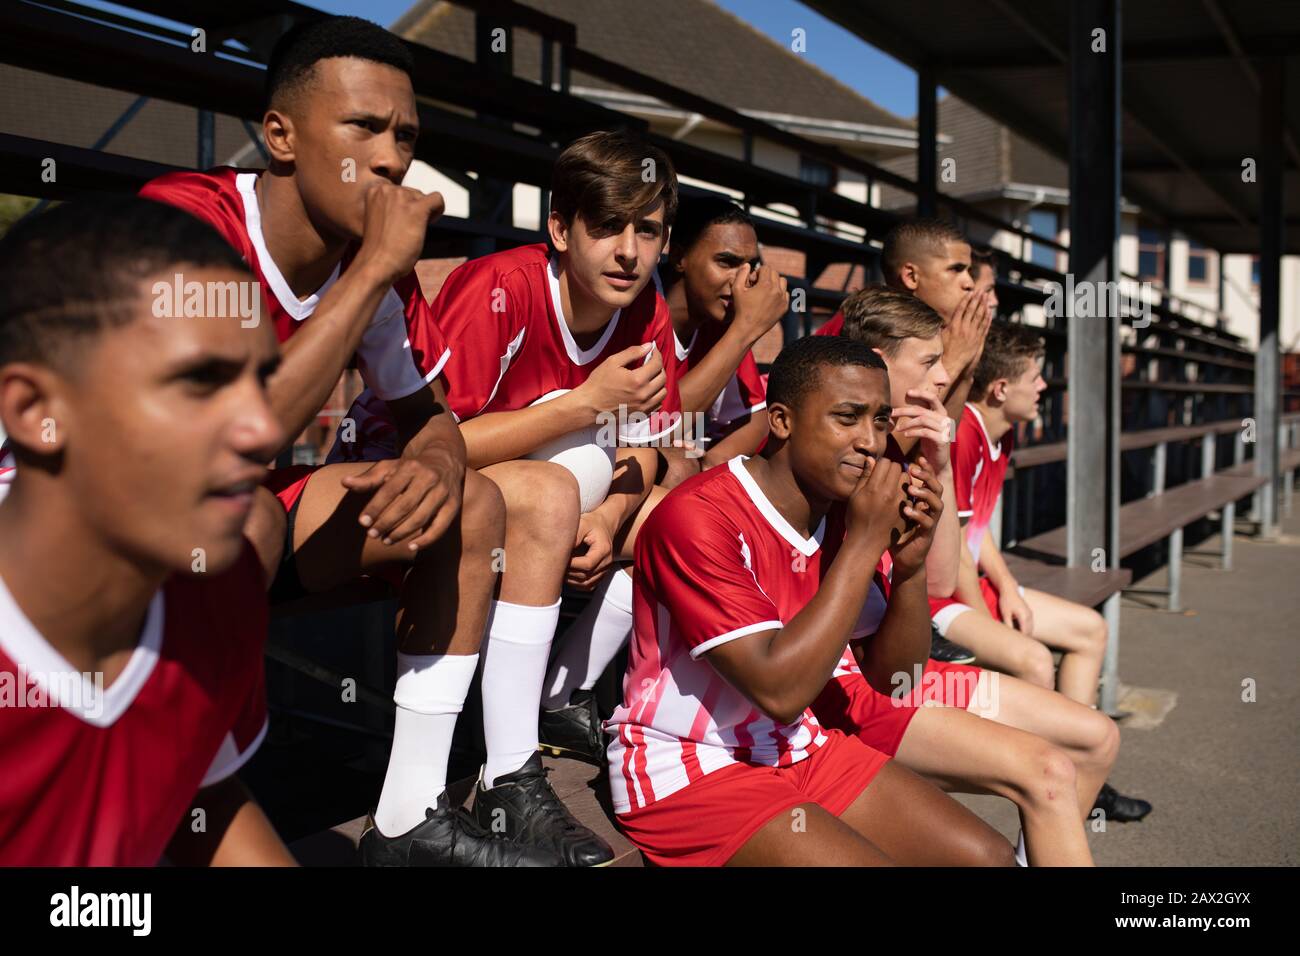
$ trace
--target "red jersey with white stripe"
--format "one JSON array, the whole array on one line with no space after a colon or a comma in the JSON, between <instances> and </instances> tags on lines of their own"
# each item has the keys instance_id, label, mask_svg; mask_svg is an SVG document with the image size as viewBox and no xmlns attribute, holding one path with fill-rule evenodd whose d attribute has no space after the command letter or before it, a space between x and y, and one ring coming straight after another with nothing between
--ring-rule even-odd
<instances>
[{"instance_id":1,"label":"red jersey with white stripe","mask_svg":"<svg viewBox=\"0 0 1300 956\"><path fill-rule=\"evenodd\" d=\"M198 791L235 773L251 756L267 731L263 657L268 615L261 565L248 543L235 565L221 574L172 576L151 600L138 644L125 668L110 686L78 672L36 629L0 579L0 767L0 866L156 866Z\"/></svg>"},{"instance_id":2,"label":"red jersey with white stripe","mask_svg":"<svg viewBox=\"0 0 1300 956\"><path fill-rule=\"evenodd\" d=\"M577 388L609 357L632 346L652 342L660 353L667 381L667 395L660 410L642 421L629 418L627 429L620 427L620 437L631 443L641 443L667 435L680 421L677 361L672 326L657 274L628 308L616 311L598 339L585 349L577 344L564 316L560 293L558 264L543 243L508 250L465 262L449 275L433 304L433 312L453 351L446 368L449 407L460 422L490 412L514 411L525 408L552 392ZM388 426L371 395L362 393L348 415L357 423L358 434L385 434ZM350 460L353 456L341 440L331 452L330 460Z\"/></svg>"},{"instance_id":3,"label":"red jersey with white stripe","mask_svg":"<svg viewBox=\"0 0 1300 956\"><path fill-rule=\"evenodd\" d=\"M984 534L991 526L995 509L1002 489L1013 445L1013 430L1009 429L996 445L990 439L979 411L974 405L967 403L950 450L955 494L959 517L968 519L964 530L966 543L977 564Z\"/></svg>"},{"instance_id":4,"label":"red jersey with white stripe","mask_svg":"<svg viewBox=\"0 0 1300 956\"><path fill-rule=\"evenodd\" d=\"M714 771L737 762L768 766L789 766L807 757L826 741L826 735L809 708L794 723L780 724L767 716L711 666L707 652L725 643L786 625L811 601L844 533L840 507L808 539L798 533L772 505L739 458L693 477L674 490L653 510L637 537L635 562L634 627L622 703L605 726L613 738L608 750L612 799L617 814L650 805Z\"/></svg>"},{"instance_id":5,"label":"red jersey with white stripe","mask_svg":"<svg viewBox=\"0 0 1300 956\"><path fill-rule=\"evenodd\" d=\"M751 349L749 350L706 413L706 436L709 442L717 442L746 422L752 415L766 408L766 387ZM685 376L693 365L697 365L721 339L728 327L725 323L707 321L697 328L689 343L684 346L674 333L674 340L679 376Z\"/></svg>"},{"instance_id":6,"label":"red jersey with white stripe","mask_svg":"<svg viewBox=\"0 0 1300 956\"><path fill-rule=\"evenodd\" d=\"M243 258L259 282L264 296L263 307L268 310L280 342L285 342L310 318L319 302L349 265L355 250L351 248L322 286L306 299L298 299L268 252L255 187L259 173L221 167L208 172L180 172L168 174L149 182L139 191L142 197L170 204L212 225ZM450 355L448 345L422 293L414 272L395 283L384 297L364 333L354 359L366 386L381 400L399 399L417 392L440 374Z\"/></svg>"}]
</instances>

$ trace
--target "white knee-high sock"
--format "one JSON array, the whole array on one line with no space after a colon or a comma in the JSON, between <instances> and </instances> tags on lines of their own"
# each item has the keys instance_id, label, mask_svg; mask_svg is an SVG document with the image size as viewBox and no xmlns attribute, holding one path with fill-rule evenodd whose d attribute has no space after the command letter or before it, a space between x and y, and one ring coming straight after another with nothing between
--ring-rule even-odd
<instances>
[{"instance_id":1,"label":"white knee-high sock","mask_svg":"<svg viewBox=\"0 0 1300 956\"><path fill-rule=\"evenodd\" d=\"M493 602L488 627L488 638L484 646L482 686L484 728L487 756L483 774L483 787L491 788L499 776L519 770L538 747L537 719L550 646L559 617L559 600L545 607L517 605L501 601Z\"/></svg>"},{"instance_id":2,"label":"white knee-high sock","mask_svg":"<svg viewBox=\"0 0 1300 956\"><path fill-rule=\"evenodd\" d=\"M396 716L390 758L375 816L376 827L386 836L397 836L410 830L425 820L425 808L432 807L445 788L447 769L454 727L477 668L479 655L407 655L399 652L395 694Z\"/></svg>"},{"instance_id":3,"label":"white knee-high sock","mask_svg":"<svg viewBox=\"0 0 1300 956\"><path fill-rule=\"evenodd\" d=\"M1023 829L1021 829L1015 851L1015 857L1017 865L1021 867L1028 867L1026 846L1025 842Z\"/></svg>"},{"instance_id":4,"label":"white knee-high sock","mask_svg":"<svg viewBox=\"0 0 1300 956\"><path fill-rule=\"evenodd\" d=\"M567 706L571 694L577 689L590 690L630 636L633 622L633 592L632 577L627 570L615 569L598 585L589 604L559 639L559 651L547 675L542 706L550 711Z\"/></svg>"}]
</instances>

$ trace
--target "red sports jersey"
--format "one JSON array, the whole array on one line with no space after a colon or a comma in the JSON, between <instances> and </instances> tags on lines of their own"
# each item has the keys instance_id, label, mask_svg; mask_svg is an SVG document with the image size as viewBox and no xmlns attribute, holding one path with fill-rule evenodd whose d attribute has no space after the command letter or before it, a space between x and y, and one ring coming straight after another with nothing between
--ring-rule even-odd
<instances>
[{"instance_id":1,"label":"red sports jersey","mask_svg":"<svg viewBox=\"0 0 1300 956\"><path fill-rule=\"evenodd\" d=\"M950 450L955 494L959 518L969 518L965 526L965 539L977 566L984 533L989 529L1002 488L1013 445L1013 430L1008 430L995 447L990 440L982 418L974 405L967 403Z\"/></svg>"},{"instance_id":2,"label":"red sports jersey","mask_svg":"<svg viewBox=\"0 0 1300 956\"><path fill-rule=\"evenodd\" d=\"M837 507L809 539L802 536L779 514L738 458L685 481L656 507L637 536L635 568L634 631L622 703L605 726L613 738L608 749L611 790L616 813L645 807L721 768L739 762L767 766L789 766L812 754L827 738L810 709L791 724L778 724L720 675L703 655L720 644L785 625L812 599L843 537L842 509ZM868 608L853 634L866 634Z\"/></svg>"},{"instance_id":3,"label":"red sports jersey","mask_svg":"<svg viewBox=\"0 0 1300 956\"><path fill-rule=\"evenodd\" d=\"M706 436L709 442L720 441L752 416L766 407L766 387L751 350L747 351L740 364L706 413ZM709 321L698 327L688 344L683 345L674 333L674 341L679 377L685 376L693 365L701 361L725 334L727 326L721 323Z\"/></svg>"},{"instance_id":4,"label":"red sports jersey","mask_svg":"<svg viewBox=\"0 0 1300 956\"><path fill-rule=\"evenodd\" d=\"M843 312L837 311L831 319L813 333L816 335L827 336L838 336L842 330L844 322Z\"/></svg>"},{"instance_id":5,"label":"red sports jersey","mask_svg":"<svg viewBox=\"0 0 1300 956\"><path fill-rule=\"evenodd\" d=\"M661 355L667 381L667 395L659 412L641 423L633 422L619 436L630 443L643 443L667 436L680 421L680 401L677 388L678 369L671 320L656 275L629 308L616 311L598 341L586 349L579 348L563 316L557 262L542 243L520 247L467 261L449 275L432 308L438 325L451 344L452 356L446 368L449 405L460 422L484 413L521 410L552 391L576 389L607 358L634 345L653 342ZM368 393L362 393L347 416L356 422L357 435L382 436L392 431L385 412ZM339 440L331 452L330 460L348 460L357 457Z\"/></svg>"},{"instance_id":6,"label":"red sports jersey","mask_svg":"<svg viewBox=\"0 0 1300 956\"><path fill-rule=\"evenodd\" d=\"M267 250L255 188L259 173L221 167L208 172L181 172L164 175L143 186L140 196L171 204L212 225L243 258L259 282L280 342L287 341L312 314L318 303L351 262L351 250L315 294L300 300L293 292ZM450 355L447 343L424 298L414 272L397 282L381 302L363 337L354 359L363 379L372 392L383 400L399 399L417 391L439 376Z\"/></svg>"},{"instance_id":7,"label":"red sports jersey","mask_svg":"<svg viewBox=\"0 0 1300 956\"><path fill-rule=\"evenodd\" d=\"M238 563L223 573L193 577L177 575L168 580L151 601L138 645L122 673L100 693L93 681L80 674L37 632L0 579L0 767L0 865L104 866L157 864L200 787L213 784L235 773L253 753L267 731L262 657L267 627L267 607L261 564L248 543Z\"/></svg>"}]
</instances>

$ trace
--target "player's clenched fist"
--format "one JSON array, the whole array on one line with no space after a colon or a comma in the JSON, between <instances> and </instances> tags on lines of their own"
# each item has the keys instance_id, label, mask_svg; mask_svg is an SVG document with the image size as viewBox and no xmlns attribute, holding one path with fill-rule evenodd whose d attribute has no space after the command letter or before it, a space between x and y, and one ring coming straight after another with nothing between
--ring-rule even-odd
<instances>
[{"instance_id":1,"label":"player's clenched fist","mask_svg":"<svg viewBox=\"0 0 1300 956\"><path fill-rule=\"evenodd\" d=\"M904 509L907 499L903 491L902 468L896 463L885 458L868 459L866 467L849 499L847 510L847 534L856 536L865 535L883 551L901 536L907 525Z\"/></svg>"},{"instance_id":2,"label":"player's clenched fist","mask_svg":"<svg viewBox=\"0 0 1300 956\"><path fill-rule=\"evenodd\" d=\"M436 447L424 450L419 458L402 458L379 461L361 473L344 477L341 483L355 494L373 493L358 519L368 530L368 535L389 544L403 544L412 551L421 550L436 541L447 529L460 511L464 482L464 465L448 452Z\"/></svg>"},{"instance_id":3,"label":"player's clenched fist","mask_svg":"<svg viewBox=\"0 0 1300 956\"><path fill-rule=\"evenodd\" d=\"M771 265L752 271L748 262L739 268L732 286L732 296L734 312L734 323L747 331L747 337L755 341L773 327L788 311L790 297L787 290L787 280Z\"/></svg>"},{"instance_id":4,"label":"player's clenched fist","mask_svg":"<svg viewBox=\"0 0 1300 956\"><path fill-rule=\"evenodd\" d=\"M428 225L442 216L445 206L442 195L437 192L427 194L383 181L368 188L366 195L366 208L363 240L356 258L356 266L373 270L381 281L389 285L410 273L423 249Z\"/></svg>"},{"instance_id":5,"label":"player's clenched fist","mask_svg":"<svg viewBox=\"0 0 1300 956\"><path fill-rule=\"evenodd\" d=\"M629 412L650 412L658 408L666 397L666 377L660 355L651 342L624 349L602 362L585 382L574 390L594 417L603 412L616 411L624 405Z\"/></svg>"}]
</instances>

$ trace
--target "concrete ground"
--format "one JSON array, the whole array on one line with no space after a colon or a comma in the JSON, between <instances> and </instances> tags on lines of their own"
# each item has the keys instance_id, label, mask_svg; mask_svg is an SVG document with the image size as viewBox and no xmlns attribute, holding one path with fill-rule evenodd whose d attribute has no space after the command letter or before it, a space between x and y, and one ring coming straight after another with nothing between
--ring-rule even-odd
<instances>
[{"instance_id":1,"label":"concrete ground","mask_svg":"<svg viewBox=\"0 0 1300 956\"><path fill-rule=\"evenodd\" d=\"M1121 720L1122 748L1110 780L1123 792L1149 799L1156 808L1142 823L1108 824L1105 831L1088 834L1095 861L1102 866L1185 866L1296 865L1300 860L1300 637L1300 517L1284 520L1281 537L1271 543L1238 533L1232 572L1220 571L1216 554L1187 553L1183 571L1183 612L1174 614L1154 607L1161 598L1147 595L1126 596L1122 601L1120 670L1123 686L1121 706L1133 712ZM611 823L603 771L572 761L547 759L554 787L578 818L604 836L616 850L616 865L640 865L640 856ZM296 842L292 847L305 865L349 865L362 822L359 818ZM1013 841L1019 829L1014 806L999 797L958 797ZM1163 569L1135 585L1158 588L1166 583ZM1220 540L1215 536L1198 545L1197 552L1217 552ZM456 796L469 796L470 780L456 787Z\"/></svg>"}]
</instances>

